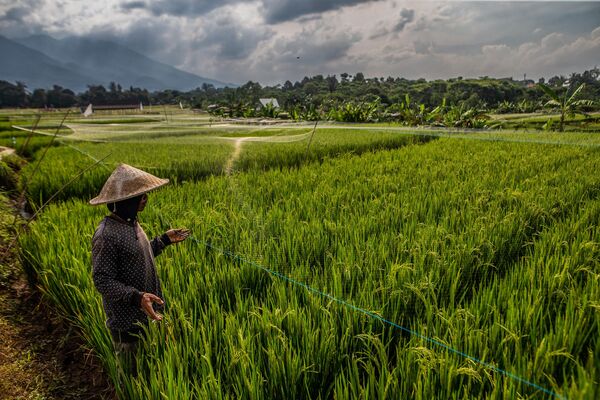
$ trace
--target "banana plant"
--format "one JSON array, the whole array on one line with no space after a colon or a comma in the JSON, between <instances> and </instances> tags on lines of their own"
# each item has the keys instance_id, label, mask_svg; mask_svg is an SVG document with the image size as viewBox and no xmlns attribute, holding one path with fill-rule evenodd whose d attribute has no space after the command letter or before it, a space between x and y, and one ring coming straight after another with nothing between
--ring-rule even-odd
<instances>
[{"instance_id":1,"label":"banana plant","mask_svg":"<svg viewBox=\"0 0 600 400\"><path fill-rule=\"evenodd\" d=\"M342 122L371 122L379 119L378 112L380 104L380 98L376 98L373 102L362 102L358 103L354 102L347 102L342 104L337 107L332 107L328 114L328 119L330 119Z\"/></svg>"},{"instance_id":2,"label":"banana plant","mask_svg":"<svg viewBox=\"0 0 600 400\"><path fill-rule=\"evenodd\" d=\"M275 118L279 115L280 111L279 107L274 106L272 103L266 103L261 110L260 114L262 117L269 118Z\"/></svg>"},{"instance_id":3,"label":"banana plant","mask_svg":"<svg viewBox=\"0 0 600 400\"><path fill-rule=\"evenodd\" d=\"M431 125L438 126L443 126L444 117L447 111L446 98L444 98L441 104L436 107L427 114L426 119L427 123Z\"/></svg>"},{"instance_id":4,"label":"banana plant","mask_svg":"<svg viewBox=\"0 0 600 400\"><path fill-rule=\"evenodd\" d=\"M498 104L496 111L497 113L502 114L510 113L515 111L516 107L514 103L506 100L504 100Z\"/></svg>"},{"instance_id":5,"label":"banana plant","mask_svg":"<svg viewBox=\"0 0 600 400\"><path fill-rule=\"evenodd\" d=\"M580 109L585 106L593 106L594 104L593 100L581 99L577 99L581 92L585 86L583 82L573 93L569 95L569 90L566 90L564 94L561 96L554 90L547 86L541 83L539 83L540 88L551 98L544 106L556 108L560 111L559 127L558 128L559 132L564 132L564 122L566 117L573 118L577 113L583 114L585 113Z\"/></svg>"},{"instance_id":6,"label":"banana plant","mask_svg":"<svg viewBox=\"0 0 600 400\"><path fill-rule=\"evenodd\" d=\"M444 124L449 127L478 129L487 128L487 121L491 118L485 112L476 108L468 108L462 102L459 106L452 106L444 116Z\"/></svg>"}]
</instances>

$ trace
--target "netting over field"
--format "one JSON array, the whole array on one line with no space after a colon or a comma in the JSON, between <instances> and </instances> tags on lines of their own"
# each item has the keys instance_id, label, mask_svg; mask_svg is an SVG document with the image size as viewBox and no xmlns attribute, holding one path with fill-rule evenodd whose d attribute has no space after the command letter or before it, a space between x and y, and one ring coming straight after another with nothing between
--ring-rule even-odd
<instances>
[{"instance_id":1,"label":"netting over field","mask_svg":"<svg viewBox=\"0 0 600 400\"><path fill-rule=\"evenodd\" d=\"M139 359L142 374L118 387L125 397L166 398L511 398L543 396L597 398L600 373L600 264L600 173L600 140L594 135L466 132L409 132L391 129L319 128L307 153L308 126L296 128L228 129L171 136L166 133L144 138L146 130L106 143L68 142L78 150L63 146L49 152L44 179L51 186L108 153L107 166L72 190L76 197L92 196L118 161L150 167L155 174L175 178L179 183L150 195L149 207L139 217L150 237L170 227L187 226L196 238L170 248L157 261L167 304L164 324L151 324L144 345L146 357ZM92 285L88 242L105 209L90 208L84 200L71 199L48 209L21 243L43 289L79 326L117 380L114 358L99 298ZM223 173L237 141L251 134L262 139L245 139L229 176ZM274 143L270 137L289 138L296 134L307 136L291 143Z\"/></svg>"}]
</instances>

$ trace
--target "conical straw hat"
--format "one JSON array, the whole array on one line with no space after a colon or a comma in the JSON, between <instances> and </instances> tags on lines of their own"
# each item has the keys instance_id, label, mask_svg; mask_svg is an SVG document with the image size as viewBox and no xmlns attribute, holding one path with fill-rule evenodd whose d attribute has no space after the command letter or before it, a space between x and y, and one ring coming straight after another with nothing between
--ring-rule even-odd
<instances>
[{"instance_id":1,"label":"conical straw hat","mask_svg":"<svg viewBox=\"0 0 600 400\"><path fill-rule=\"evenodd\" d=\"M90 204L95 205L118 202L119 201L129 199L158 188L168 183L169 179L162 179L141 170L125 164L120 164L113 172L107 180L98 196L90 200Z\"/></svg>"}]
</instances>

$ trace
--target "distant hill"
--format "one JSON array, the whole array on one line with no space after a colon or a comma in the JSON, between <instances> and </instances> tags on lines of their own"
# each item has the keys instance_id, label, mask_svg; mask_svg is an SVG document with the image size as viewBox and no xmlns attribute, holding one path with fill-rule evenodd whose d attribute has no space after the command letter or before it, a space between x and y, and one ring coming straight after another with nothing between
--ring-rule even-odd
<instances>
[{"instance_id":1,"label":"distant hill","mask_svg":"<svg viewBox=\"0 0 600 400\"><path fill-rule=\"evenodd\" d=\"M60 62L36 50L30 48L1 36L0 37L0 54L2 54L2 60L0 63L0 80L12 82L20 81L26 84L28 88L32 89L40 87L46 88L56 84L65 87L71 88L75 90L84 89L88 83L96 83L94 79L74 71L68 68Z\"/></svg>"},{"instance_id":2,"label":"distant hill","mask_svg":"<svg viewBox=\"0 0 600 400\"><path fill-rule=\"evenodd\" d=\"M0 51L4 58L0 66L0 79L11 81L19 80L25 82L29 88L50 87L55 83L78 92L86 89L88 84L99 84L108 85L112 80L124 87L134 86L154 90L172 89L186 91L199 87L204 83L212 84L216 87L235 86L182 71L174 67L151 59L115 42L83 37L70 37L58 40L46 35L36 35L25 38L12 40L0 36Z\"/></svg>"}]
</instances>

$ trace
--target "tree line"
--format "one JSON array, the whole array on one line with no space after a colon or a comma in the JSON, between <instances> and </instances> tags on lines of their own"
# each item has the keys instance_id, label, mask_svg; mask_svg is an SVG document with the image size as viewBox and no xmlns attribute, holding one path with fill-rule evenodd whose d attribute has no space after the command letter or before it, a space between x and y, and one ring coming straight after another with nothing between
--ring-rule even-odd
<instances>
[{"instance_id":1,"label":"tree line","mask_svg":"<svg viewBox=\"0 0 600 400\"><path fill-rule=\"evenodd\" d=\"M502 113L523 112L532 112L542 108L548 99L543 89L532 80L517 81L510 78L491 78L486 76L473 79L458 77L445 80L435 80L375 77L367 78L360 72L353 75L342 73L339 78L335 75L306 77L293 83L288 80L282 85L266 86L250 81L236 88L216 88L208 83L188 92L169 90L150 92L146 89L133 87L125 88L112 81L107 89L101 85L90 85L86 91L78 94L67 88L55 85L50 89L37 88L31 91L21 82L12 83L0 80L0 107L60 108L77 106L84 107L91 103L95 105L154 104L177 104L182 103L195 108L224 110L233 116L243 116L248 110L255 109L260 98L276 98L282 110L289 113L309 113L313 110L329 110L345 104L363 104L377 102L379 106L397 108L407 105L407 101L432 109L441 105L458 106ZM542 77L538 82L546 85L561 94L585 84L581 94L585 99L600 99L600 69L595 68L581 73L573 73L568 76L555 76L545 81Z\"/></svg>"},{"instance_id":2,"label":"tree line","mask_svg":"<svg viewBox=\"0 0 600 400\"><path fill-rule=\"evenodd\" d=\"M107 90L103 85L90 85L85 92L77 94L71 90L55 84L51 89L36 88L32 92L28 91L26 85L21 82L12 83L0 80L0 107L5 107L22 108L26 107L39 108L65 108L78 106L83 107L91 103L97 105L127 105L143 103L148 105L152 100L152 94L146 89L131 87L127 89L123 89L118 83L111 82Z\"/></svg>"}]
</instances>

